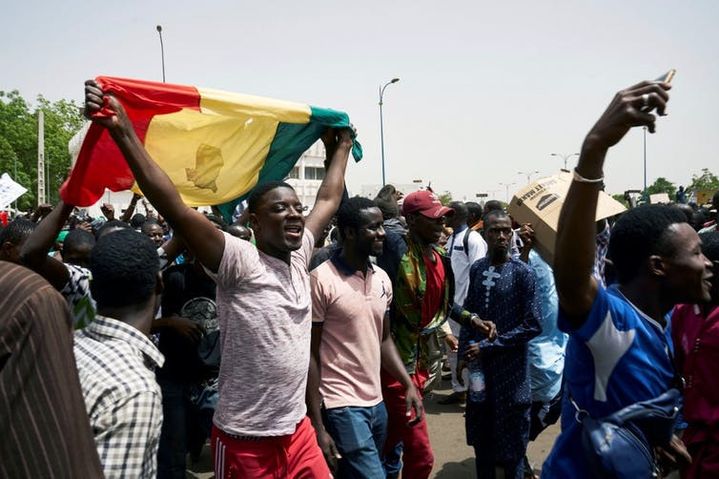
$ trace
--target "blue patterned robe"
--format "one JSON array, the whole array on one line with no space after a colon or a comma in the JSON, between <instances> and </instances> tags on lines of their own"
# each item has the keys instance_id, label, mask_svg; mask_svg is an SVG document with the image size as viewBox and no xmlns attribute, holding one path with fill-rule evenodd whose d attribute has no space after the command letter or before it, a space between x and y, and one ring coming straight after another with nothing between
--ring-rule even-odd
<instances>
[{"instance_id":1,"label":"blue patterned robe","mask_svg":"<svg viewBox=\"0 0 719 479\"><path fill-rule=\"evenodd\" d=\"M535 295L535 275L531 267L517 259L509 259L506 263L493 267L488 256L472 264L470 272L470 285L464 307L484 319L493 321L497 325L498 337L492 343L476 330L463 327L460 336L460 351L464 351L469 340L479 343L481 362L486 384L486 398L480 405L468 401L466 418L467 444L480 447L486 460L495 462L516 461L524 456L528 439L529 415L531 400L528 366L528 341L541 332L539 303Z\"/></svg>"}]
</instances>

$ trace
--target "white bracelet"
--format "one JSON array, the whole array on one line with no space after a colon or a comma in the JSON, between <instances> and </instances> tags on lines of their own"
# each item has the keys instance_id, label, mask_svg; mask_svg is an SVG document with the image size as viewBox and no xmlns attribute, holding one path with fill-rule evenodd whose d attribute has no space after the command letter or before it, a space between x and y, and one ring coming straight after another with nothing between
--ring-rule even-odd
<instances>
[{"instance_id":1,"label":"white bracelet","mask_svg":"<svg viewBox=\"0 0 719 479\"><path fill-rule=\"evenodd\" d=\"M604 177L602 176L598 178L594 179L589 179L582 176L577 172L576 167L573 171L573 180L582 183L596 184L604 181Z\"/></svg>"}]
</instances>

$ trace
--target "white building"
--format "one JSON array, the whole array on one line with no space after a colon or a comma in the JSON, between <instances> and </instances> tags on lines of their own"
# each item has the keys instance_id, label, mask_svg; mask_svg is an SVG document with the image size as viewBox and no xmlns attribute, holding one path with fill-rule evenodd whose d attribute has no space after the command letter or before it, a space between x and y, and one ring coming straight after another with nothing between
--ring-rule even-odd
<instances>
[{"instance_id":1,"label":"white building","mask_svg":"<svg viewBox=\"0 0 719 479\"><path fill-rule=\"evenodd\" d=\"M325 176L324 160L326 156L324 146L321 141L318 141L302 155L286 180L295 190L300 200L308 213L313 208L318 190Z\"/></svg>"}]
</instances>

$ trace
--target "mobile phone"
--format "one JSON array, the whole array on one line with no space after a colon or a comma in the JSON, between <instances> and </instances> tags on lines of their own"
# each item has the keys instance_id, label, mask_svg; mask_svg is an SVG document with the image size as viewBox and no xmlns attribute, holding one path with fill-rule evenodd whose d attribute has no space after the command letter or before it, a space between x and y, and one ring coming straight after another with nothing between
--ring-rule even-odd
<instances>
[{"instance_id":1,"label":"mobile phone","mask_svg":"<svg viewBox=\"0 0 719 479\"><path fill-rule=\"evenodd\" d=\"M670 69L669 71L659 77L654 81L666 83L671 83L676 73L676 69Z\"/></svg>"}]
</instances>

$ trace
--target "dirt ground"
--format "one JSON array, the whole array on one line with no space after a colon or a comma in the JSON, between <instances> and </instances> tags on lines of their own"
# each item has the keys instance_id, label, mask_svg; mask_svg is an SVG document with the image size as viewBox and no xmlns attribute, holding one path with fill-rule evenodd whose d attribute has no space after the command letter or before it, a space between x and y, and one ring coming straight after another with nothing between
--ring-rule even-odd
<instances>
[{"instance_id":1,"label":"dirt ground","mask_svg":"<svg viewBox=\"0 0 719 479\"><path fill-rule=\"evenodd\" d=\"M456 405L443 406L436 403L451 393L451 389L448 381L444 380L440 388L434 391L431 396L425 399L425 405L431 441L435 456L435 466L431 477L438 479L471 479L475 478L473 449L465 444L464 409ZM529 444L528 453L531 465L538 471L550 451L556 437L559 433L559 427L557 423L543 432L536 441ZM187 477L208 479L213 477L210 450L206 447L199 462L190 466Z\"/></svg>"}]
</instances>

